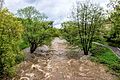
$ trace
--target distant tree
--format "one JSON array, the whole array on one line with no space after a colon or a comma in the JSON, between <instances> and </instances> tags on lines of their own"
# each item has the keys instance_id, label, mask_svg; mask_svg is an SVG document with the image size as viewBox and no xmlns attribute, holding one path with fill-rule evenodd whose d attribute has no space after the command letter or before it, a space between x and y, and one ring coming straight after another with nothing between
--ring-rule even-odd
<instances>
[{"instance_id":1,"label":"distant tree","mask_svg":"<svg viewBox=\"0 0 120 80\"><path fill-rule=\"evenodd\" d=\"M120 0L108 0L110 1L107 6L115 9L118 4L120 4Z\"/></svg>"},{"instance_id":2,"label":"distant tree","mask_svg":"<svg viewBox=\"0 0 120 80\"><path fill-rule=\"evenodd\" d=\"M20 18L34 20L41 20L39 21L46 19L47 17L44 13L40 13L37 9L36 11L36 8L32 6L29 6L22 9L19 9L17 12L17 14Z\"/></svg>"},{"instance_id":3,"label":"distant tree","mask_svg":"<svg viewBox=\"0 0 120 80\"><path fill-rule=\"evenodd\" d=\"M46 17L47 19L46 15L41 13L33 7L32 6L28 6L30 7L27 7L23 9L18 10L18 11L17 13L20 18L21 18L22 22L25 27L25 38L28 42L30 45L30 52L32 53L36 50L37 46L41 45L43 44L45 39L46 39L46 36L49 40L50 36L47 36L51 34L48 34L47 30L51 27L52 29L53 23L52 21L45 21Z\"/></svg>"},{"instance_id":4,"label":"distant tree","mask_svg":"<svg viewBox=\"0 0 120 80\"><path fill-rule=\"evenodd\" d=\"M0 0L0 10L1 10L3 6L4 0Z\"/></svg>"},{"instance_id":5,"label":"distant tree","mask_svg":"<svg viewBox=\"0 0 120 80\"><path fill-rule=\"evenodd\" d=\"M110 36L109 40L110 38L110 42L111 41L116 44L116 45L120 47L119 42L120 44L120 1L118 0L115 5L115 1L114 4L112 6L114 5L114 9L111 14L110 16L110 20L112 25Z\"/></svg>"},{"instance_id":6,"label":"distant tree","mask_svg":"<svg viewBox=\"0 0 120 80\"><path fill-rule=\"evenodd\" d=\"M18 21L16 17L13 16L13 14L11 14L8 10L4 9L0 11L0 78L1 80L3 79L3 75L11 76L15 73L14 68L16 67L14 67L17 63L17 59L16 61L17 56L19 56L23 54L20 51L19 46L18 46L21 39L21 36L23 32L23 27L21 23L21 22Z\"/></svg>"},{"instance_id":7,"label":"distant tree","mask_svg":"<svg viewBox=\"0 0 120 80\"><path fill-rule=\"evenodd\" d=\"M83 48L85 56L86 55L88 55L88 53L92 45L92 44L96 31L101 27L102 23L102 18L103 20L102 15L103 17L102 12L102 8L96 5L86 1L87 2L80 3L82 2L77 2L76 6L72 12L72 15L73 19L77 24L78 29L79 33L78 32L79 36L79 40Z\"/></svg>"},{"instance_id":8,"label":"distant tree","mask_svg":"<svg viewBox=\"0 0 120 80\"><path fill-rule=\"evenodd\" d=\"M76 22L72 21L66 21L68 22L64 22L60 25L62 25L62 34L63 38L65 38L69 43L73 45L77 44L78 36L78 28L76 24Z\"/></svg>"}]
</instances>

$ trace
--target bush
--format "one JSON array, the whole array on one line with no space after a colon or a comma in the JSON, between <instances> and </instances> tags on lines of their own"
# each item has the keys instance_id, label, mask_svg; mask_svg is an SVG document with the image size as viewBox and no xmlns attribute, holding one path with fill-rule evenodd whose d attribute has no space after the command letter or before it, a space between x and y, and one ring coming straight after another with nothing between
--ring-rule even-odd
<instances>
[{"instance_id":1,"label":"bush","mask_svg":"<svg viewBox=\"0 0 120 80\"><path fill-rule=\"evenodd\" d=\"M120 73L120 64L112 64L110 67L111 69L118 73Z\"/></svg>"},{"instance_id":2,"label":"bush","mask_svg":"<svg viewBox=\"0 0 120 80\"><path fill-rule=\"evenodd\" d=\"M0 11L0 78L3 78L3 76L13 76L15 73L15 67L14 67L17 63L17 59L19 59L15 57L20 56L21 52L20 51L19 46L18 46L21 39L21 35L23 32L23 27L21 23L21 22L18 21L16 17L12 16L14 15L10 13L7 9L4 9ZM18 62L20 62L19 60Z\"/></svg>"},{"instance_id":3,"label":"bush","mask_svg":"<svg viewBox=\"0 0 120 80\"><path fill-rule=\"evenodd\" d=\"M25 57L24 53L21 52L19 55L16 55L16 60L15 60L18 65L21 61L24 61Z\"/></svg>"},{"instance_id":4,"label":"bush","mask_svg":"<svg viewBox=\"0 0 120 80\"><path fill-rule=\"evenodd\" d=\"M119 42L117 43L112 42L108 42L108 43L110 46L119 47L120 49L120 45Z\"/></svg>"},{"instance_id":5,"label":"bush","mask_svg":"<svg viewBox=\"0 0 120 80\"><path fill-rule=\"evenodd\" d=\"M29 47L29 45L24 39L22 40L21 41L19 45L19 48L22 50Z\"/></svg>"}]
</instances>

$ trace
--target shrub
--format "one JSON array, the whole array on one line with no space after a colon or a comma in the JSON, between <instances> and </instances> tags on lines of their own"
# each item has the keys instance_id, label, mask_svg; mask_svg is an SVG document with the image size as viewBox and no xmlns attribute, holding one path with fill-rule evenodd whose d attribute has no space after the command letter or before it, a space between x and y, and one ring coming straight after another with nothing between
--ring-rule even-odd
<instances>
[{"instance_id":1,"label":"shrub","mask_svg":"<svg viewBox=\"0 0 120 80\"><path fill-rule=\"evenodd\" d=\"M3 76L3 75L12 76L15 74L15 70L14 66L17 64L17 60L16 62L17 58L15 57L20 56L21 53L18 44L19 46L19 42L21 38L21 35L23 31L23 27L19 21L18 21L16 17L12 16L14 15L10 13L7 9L4 9L0 11L0 78L4 77Z\"/></svg>"}]
</instances>

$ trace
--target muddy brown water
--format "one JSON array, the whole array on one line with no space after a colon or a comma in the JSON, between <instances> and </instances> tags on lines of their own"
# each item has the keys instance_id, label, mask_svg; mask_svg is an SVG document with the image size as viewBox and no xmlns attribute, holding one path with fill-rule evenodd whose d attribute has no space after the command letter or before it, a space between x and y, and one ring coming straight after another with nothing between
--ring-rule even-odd
<instances>
[{"instance_id":1,"label":"muddy brown water","mask_svg":"<svg viewBox=\"0 0 120 80\"><path fill-rule=\"evenodd\" d=\"M14 80L117 80L117 77L113 75L108 72L106 67L100 64L99 64L92 62L88 59L70 59L66 56L68 49L69 51L68 46L65 40L59 38L55 38L52 42L51 48L52 52L48 53L51 55L45 56L41 56L37 57L37 56L31 60L22 62L22 63L17 66L19 66L17 71L17 75L12 79Z\"/></svg>"}]
</instances>

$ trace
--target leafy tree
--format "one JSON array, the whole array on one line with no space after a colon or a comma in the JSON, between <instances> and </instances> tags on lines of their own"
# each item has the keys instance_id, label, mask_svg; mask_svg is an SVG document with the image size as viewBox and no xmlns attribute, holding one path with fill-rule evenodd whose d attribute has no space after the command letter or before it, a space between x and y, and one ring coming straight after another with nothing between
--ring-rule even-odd
<instances>
[{"instance_id":1,"label":"leafy tree","mask_svg":"<svg viewBox=\"0 0 120 80\"><path fill-rule=\"evenodd\" d=\"M51 32L53 38L56 37L60 37L61 36L61 32L60 29L54 28L50 28L53 29L49 31Z\"/></svg>"},{"instance_id":2,"label":"leafy tree","mask_svg":"<svg viewBox=\"0 0 120 80\"><path fill-rule=\"evenodd\" d=\"M0 11L0 78L4 77L3 76L3 75L7 75L11 76L15 73L14 70L15 70L14 67L18 62L17 63L18 58L17 57L23 54L21 53L18 44L19 46L19 42L21 38L21 34L23 33L23 28L22 24L18 21L16 17L12 16L14 15L10 13L7 9L4 9Z\"/></svg>"},{"instance_id":3,"label":"leafy tree","mask_svg":"<svg viewBox=\"0 0 120 80\"><path fill-rule=\"evenodd\" d=\"M46 38L49 39L50 39L50 35L49 37L50 34L48 34L48 29L53 27L53 22L51 21L46 21L44 20L48 17L44 16L46 15L41 13L33 7L32 6L28 6L30 7L27 7L23 9L18 10L18 13L17 13L20 18L23 18L21 19L23 24L25 27L25 38L28 42L30 45L30 52L32 53L36 50L37 46L41 46L45 42Z\"/></svg>"},{"instance_id":4,"label":"leafy tree","mask_svg":"<svg viewBox=\"0 0 120 80\"><path fill-rule=\"evenodd\" d=\"M114 8L114 9L110 16L110 20L112 25L110 36L109 41L111 41L111 42L116 44L116 45L120 47L119 42L120 44L120 3L119 2L115 2L117 3L113 5L115 5Z\"/></svg>"},{"instance_id":5,"label":"leafy tree","mask_svg":"<svg viewBox=\"0 0 120 80\"><path fill-rule=\"evenodd\" d=\"M39 11L34 8L36 7L31 6L27 6L29 7L26 7L22 9L20 9L17 11L17 15L21 18L35 20L43 20L48 17L43 13L40 13Z\"/></svg>"},{"instance_id":6,"label":"leafy tree","mask_svg":"<svg viewBox=\"0 0 120 80\"><path fill-rule=\"evenodd\" d=\"M84 54L87 55L88 55L89 49L91 48L94 37L97 30L99 30L100 26L101 28L102 22L102 18L103 20L102 15L103 17L102 12L102 8L96 5L86 1L87 2L79 3L81 2L77 2L76 6L77 5L72 12L72 15L73 19L77 24L78 29L79 33L78 32L79 36L79 40L81 44L84 51Z\"/></svg>"},{"instance_id":7,"label":"leafy tree","mask_svg":"<svg viewBox=\"0 0 120 80\"><path fill-rule=\"evenodd\" d=\"M64 37L70 44L74 45L78 44L78 26L77 28L76 22L71 21L67 21L67 22L62 23L62 29L63 27L62 32L63 39Z\"/></svg>"}]
</instances>

